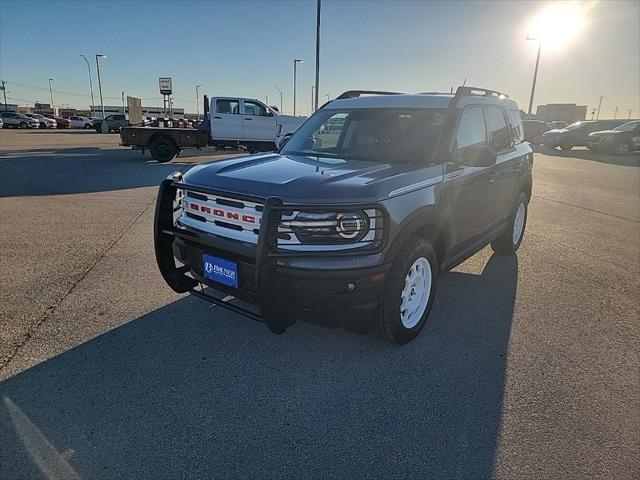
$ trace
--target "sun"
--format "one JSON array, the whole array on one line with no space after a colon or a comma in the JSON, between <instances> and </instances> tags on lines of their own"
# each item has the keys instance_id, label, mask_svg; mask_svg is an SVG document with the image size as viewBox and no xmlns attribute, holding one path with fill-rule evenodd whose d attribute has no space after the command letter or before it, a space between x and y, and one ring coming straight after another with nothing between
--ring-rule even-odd
<instances>
[{"instance_id":1,"label":"sun","mask_svg":"<svg viewBox=\"0 0 640 480\"><path fill-rule=\"evenodd\" d=\"M571 2L573 3L556 3L548 6L529 24L527 33L529 38L539 40L546 49L559 49L576 40L580 35L584 27L585 21L584 13L580 3Z\"/></svg>"}]
</instances>

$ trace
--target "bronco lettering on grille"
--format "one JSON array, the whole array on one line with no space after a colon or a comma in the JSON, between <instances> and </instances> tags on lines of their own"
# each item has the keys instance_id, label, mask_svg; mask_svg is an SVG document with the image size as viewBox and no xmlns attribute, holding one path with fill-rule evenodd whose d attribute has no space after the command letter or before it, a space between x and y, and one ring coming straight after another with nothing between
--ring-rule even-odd
<instances>
[{"instance_id":1,"label":"bronco lettering on grille","mask_svg":"<svg viewBox=\"0 0 640 480\"><path fill-rule=\"evenodd\" d=\"M209 207L203 205L199 205L194 203L190 203L189 208L193 210L198 211L205 213L211 214L218 217L225 218L233 220L241 220L247 223L256 223L256 219L253 215L240 214L236 212L228 211L216 208L212 209Z\"/></svg>"}]
</instances>

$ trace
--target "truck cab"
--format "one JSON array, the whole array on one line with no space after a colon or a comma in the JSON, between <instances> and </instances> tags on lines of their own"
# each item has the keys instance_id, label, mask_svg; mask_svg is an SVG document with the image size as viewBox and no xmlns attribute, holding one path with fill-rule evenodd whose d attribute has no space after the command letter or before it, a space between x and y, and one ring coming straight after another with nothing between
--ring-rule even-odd
<instances>
[{"instance_id":1,"label":"truck cab","mask_svg":"<svg viewBox=\"0 0 640 480\"><path fill-rule=\"evenodd\" d=\"M237 142L239 141L248 146L250 150L260 150L278 145L281 138L286 135L294 132L303 122L305 118L281 115L275 110L256 99L236 97L212 97L210 103L210 133L213 143Z\"/></svg>"}]
</instances>

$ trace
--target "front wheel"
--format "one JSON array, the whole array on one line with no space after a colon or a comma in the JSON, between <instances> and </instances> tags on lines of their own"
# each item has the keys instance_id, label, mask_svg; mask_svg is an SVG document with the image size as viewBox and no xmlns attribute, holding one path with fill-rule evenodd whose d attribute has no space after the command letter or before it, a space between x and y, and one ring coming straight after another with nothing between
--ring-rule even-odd
<instances>
[{"instance_id":1,"label":"front wheel","mask_svg":"<svg viewBox=\"0 0 640 480\"><path fill-rule=\"evenodd\" d=\"M568 151L572 150L574 146L574 143L572 139L563 139L559 144L561 150Z\"/></svg>"},{"instance_id":2,"label":"front wheel","mask_svg":"<svg viewBox=\"0 0 640 480\"><path fill-rule=\"evenodd\" d=\"M84 125L84 126L85 129L89 129L93 126L92 125L88 123Z\"/></svg>"},{"instance_id":3,"label":"front wheel","mask_svg":"<svg viewBox=\"0 0 640 480\"><path fill-rule=\"evenodd\" d=\"M617 143L614 148L614 153L618 155L625 155L629 153L631 149L629 143L625 141L620 141L622 142Z\"/></svg>"},{"instance_id":4,"label":"front wheel","mask_svg":"<svg viewBox=\"0 0 640 480\"><path fill-rule=\"evenodd\" d=\"M505 255L513 254L518 250L523 238L527 220L528 208L527 196L522 192L516 202L507 227L501 235L495 240L491 244L492 249L497 253Z\"/></svg>"},{"instance_id":5,"label":"front wheel","mask_svg":"<svg viewBox=\"0 0 640 480\"><path fill-rule=\"evenodd\" d=\"M425 325L433 304L438 273L438 269L435 251L430 243L426 239L412 237L398 254L389 274L385 288L380 315L380 324L383 335L389 342L397 344L406 344L417 337Z\"/></svg>"},{"instance_id":6,"label":"front wheel","mask_svg":"<svg viewBox=\"0 0 640 480\"><path fill-rule=\"evenodd\" d=\"M20 128L23 129L29 128L28 127L28 126L26 122L21 122L20 124Z\"/></svg>"}]
</instances>

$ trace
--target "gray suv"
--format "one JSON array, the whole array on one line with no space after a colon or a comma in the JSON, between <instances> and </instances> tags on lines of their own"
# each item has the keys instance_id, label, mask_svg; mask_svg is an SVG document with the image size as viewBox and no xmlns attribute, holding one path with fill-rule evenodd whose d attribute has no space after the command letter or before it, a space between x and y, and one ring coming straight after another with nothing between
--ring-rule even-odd
<instances>
[{"instance_id":1,"label":"gray suv","mask_svg":"<svg viewBox=\"0 0 640 480\"><path fill-rule=\"evenodd\" d=\"M4 128L39 128L39 121L22 114L16 112L0 111L0 117L2 117L3 123Z\"/></svg>"},{"instance_id":2,"label":"gray suv","mask_svg":"<svg viewBox=\"0 0 640 480\"><path fill-rule=\"evenodd\" d=\"M514 254L523 239L532 184L532 149L523 139L523 128L517 104L499 92L473 87L461 87L453 94L399 94L383 92L350 91L321 107L293 135L277 152L236 158L196 166L183 175L176 172L160 185L155 216L155 251L160 272L173 290L192 294L266 324L273 332L282 333L298 319L365 332L376 323L389 341L403 345L416 337L425 325L433 304L438 277L489 244L500 254Z\"/></svg>"}]
</instances>

